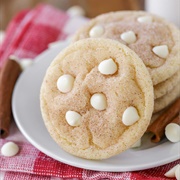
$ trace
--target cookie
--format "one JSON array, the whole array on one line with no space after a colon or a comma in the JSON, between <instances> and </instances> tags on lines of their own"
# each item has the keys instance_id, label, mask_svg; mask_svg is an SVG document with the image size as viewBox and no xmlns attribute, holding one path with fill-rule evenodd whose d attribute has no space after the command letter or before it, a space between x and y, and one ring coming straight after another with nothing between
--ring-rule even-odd
<instances>
[{"instance_id":1,"label":"cookie","mask_svg":"<svg viewBox=\"0 0 180 180\"><path fill-rule=\"evenodd\" d=\"M154 113L161 111L163 109L175 101L180 95L180 84L178 84L167 94L166 94L160 98L156 99L155 98L154 107Z\"/></svg>"},{"instance_id":2,"label":"cookie","mask_svg":"<svg viewBox=\"0 0 180 180\"><path fill-rule=\"evenodd\" d=\"M132 50L116 41L109 39L93 39L89 38L72 44L60 53L53 61L49 67L44 78L41 88L40 97L41 111L46 126L53 139L66 151L76 156L88 159L105 159L120 153L132 146L145 132L149 124L152 115L154 99L153 94L153 88L151 79L146 67L142 61Z\"/></svg>"},{"instance_id":3,"label":"cookie","mask_svg":"<svg viewBox=\"0 0 180 180\"><path fill-rule=\"evenodd\" d=\"M180 30L172 24L161 18L157 16L141 11L121 11L119 12L113 12L101 15L93 19L89 22L76 33L74 37L74 41L86 38L98 38L96 37L104 38L108 38L113 39L125 44L130 48L136 52L143 61L148 69L152 79L154 85L164 81L169 78L174 74L180 69L180 62L178 58L180 55L179 46L180 48Z\"/></svg>"},{"instance_id":4,"label":"cookie","mask_svg":"<svg viewBox=\"0 0 180 180\"><path fill-rule=\"evenodd\" d=\"M154 98L156 99L161 97L165 95L166 94L170 93L170 92L176 85L180 83L180 71L177 72L171 77L163 82L160 83L154 86Z\"/></svg>"}]
</instances>

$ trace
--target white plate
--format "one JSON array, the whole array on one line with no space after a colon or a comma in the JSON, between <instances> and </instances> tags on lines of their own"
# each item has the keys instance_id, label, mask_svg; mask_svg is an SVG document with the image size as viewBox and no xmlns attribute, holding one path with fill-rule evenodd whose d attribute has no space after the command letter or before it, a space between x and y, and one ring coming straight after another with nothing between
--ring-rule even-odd
<instances>
[{"instance_id":1,"label":"white plate","mask_svg":"<svg viewBox=\"0 0 180 180\"><path fill-rule=\"evenodd\" d=\"M16 123L23 134L29 141L31 143L38 149L49 156L57 160L70 165L82 168L101 171L108 171L117 172L130 171L141 170L154 167L168 163L178 159L179 157L179 153L180 143L176 143L174 144L165 140L160 144L157 145L150 143L149 138L145 137L143 140L141 148L135 149L131 149L121 154L105 160L96 161L92 160L87 160L76 157L71 155L60 148L53 140L48 133L45 127L41 116L39 98L40 87L47 68L51 62L54 57L58 54L60 50L67 46L68 42L63 42L60 46L52 48L46 51L36 58L35 63L30 67L24 71L18 80L13 95L13 103L12 101L13 112L15 119Z\"/></svg>"}]
</instances>

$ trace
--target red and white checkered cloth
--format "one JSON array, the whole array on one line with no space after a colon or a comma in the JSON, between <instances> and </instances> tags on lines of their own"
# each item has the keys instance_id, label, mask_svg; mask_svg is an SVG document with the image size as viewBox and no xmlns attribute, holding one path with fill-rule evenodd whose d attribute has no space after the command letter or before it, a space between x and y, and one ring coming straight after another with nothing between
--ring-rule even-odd
<instances>
[{"instance_id":1,"label":"red and white checkered cloth","mask_svg":"<svg viewBox=\"0 0 180 180\"><path fill-rule=\"evenodd\" d=\"M0 154L0 179L9 180L33 179L42 180L72 179L99 180L99 179L124 180L142 180L146 179L153 180L164 180L168 179L164 175L167 171L180 162L176 161L163 166L142 171L118 173L112 172L100 172L87 170L70 166L57 161L49 157L38 150L28 142L18 130L14 122L13 121L11 128L10 135L5 139L0 139L0 148L6 141L13 141L19 145L20 151L15 157L5 157ZM21 12L13 19L8 27L4 41L0 48L0 67L10 54L14 54L20 58L33 58L46 49L49 43L66 38L70 34L74 32L77 28L79 26L87 20L82 18L83 21L70 18L66 13L47 5L40 5L32 10L28 10Z\"/></svg>"},{"instance_id":2,"label":"red and white checkered cloth","mask_svg":"<svg viewBox=\"0 0 180 180\"><path fill-rule=\"evenodd\" d=\"M8 57L8 56L12 54L20 58L33 58L46 49L47 49L49 43L59 40L63 40L69 35L75 32L79 26L88 21L86 18L82 18L76 17L70 18L67 13L64 12L47 5L38 5L35 9L31 10L25 10L21 12L12 20L7 29L5 38L3 42L0 46L0 68L3 63Z\"/></svg>"}]
</instances>

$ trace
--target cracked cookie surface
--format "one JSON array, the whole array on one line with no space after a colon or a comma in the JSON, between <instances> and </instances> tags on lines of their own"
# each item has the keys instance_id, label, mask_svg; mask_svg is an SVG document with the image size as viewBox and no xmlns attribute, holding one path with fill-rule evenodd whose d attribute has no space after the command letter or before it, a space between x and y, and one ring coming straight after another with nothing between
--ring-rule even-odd
<instances>
[{"instance_id":1,"label":"cracked cookie surface","mask_svg":"<svg viewBox=\"0 0 180 180\"><path fill-rule=\"evenodd\" d=\"M116 40L126 45L138 54L139 57L141 58L148 69L152 79L154 85L155 85L169 78L174 74L180 69L180 63L179 59L180 55L179 46L180 48L180 33L179 29L172 24L161 18L143 11L122 11L120 12L113 12L105 14L100 15L93 19L84 26L78 30L74 37L74 41L82 39L91 37L92 38L96 37L103 38L108 38Z\"/></svg>"},{"instance_id":2,"label":"cracked cookie surface","mask_svg":"<svg viewBox=\"0 0 180 180\"><path fill-rule=\"evenodd\" d=\"M70 45L64 50L53 60L46 73L41 89L40 98L42 115L46 126L53 139L66 151L76 156L89 159L105 159L120 153L131 147L145 132L149 124L152 115L154 98L152 82L149 74L141 59L131 50L122 44L116 41L108 39L85 39ZM65 86L62 81L57 88L58 78L66 74L73 76L74 82L70 81L71 88L66 92L62 92L58 88L60 86ZM115 66L109 74L103 74L102 72L107 73L104 62L110 59ZM92 100L94 94L99 95ZM124 122L128 123L131 125L125 125ZM98 70L100 64L103 66ZM106 104L101 108L104 103L106 100ZM127 122L130 118L132 122ZM96 102L100 104L96 106ZM135 119L130 117L137 117Z\"/></svg>"}]
</instances>

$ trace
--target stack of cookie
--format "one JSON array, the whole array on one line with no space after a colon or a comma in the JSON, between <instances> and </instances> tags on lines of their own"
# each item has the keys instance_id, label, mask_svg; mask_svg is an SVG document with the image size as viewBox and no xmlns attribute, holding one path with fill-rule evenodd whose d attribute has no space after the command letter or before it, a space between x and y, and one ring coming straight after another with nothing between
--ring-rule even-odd
<instances>
[{"instance_id":1,"label":"stack of cookie","mask_svg":"<svg viewBox=\"0 0 180 180\"><path fill-rule=\"evenodd\" d=\"M40 97L42 115L46 126L53 139L66 151L76 156L88 159L105 159L120 153L132 147L143 135L146 131L151 121L152 114L161 110L173 102L180 95L179 84L180 62L178 58L180 57L180 31L173 25L160 18L145 12L127 12L129 11L104 14L92 20L75 34L74 42L60 53L53 61L49 67L44 78L41 88Z\"/></svg>"},{"instance_id":2,"label":"stack of cookie","mask_svg":"<svg viewBox=\"0 0 180 180\"><path fill-rule=\"evenodd\" d=\"M180 33L179 29L172 24L161 18L143 11L122 11L120 12L113 12L101 15L91 20L87 25L83 27L75 34L74 41L86 38L108 38L116 40L126 45L130 48L137 53L137 55L141 58L148 69L152 79L154 88L154 97L155 101L154 106L154 113L161 111L163 109L172 103L176 98L180 96Z\"/></svg>"}]
</instances>

